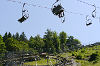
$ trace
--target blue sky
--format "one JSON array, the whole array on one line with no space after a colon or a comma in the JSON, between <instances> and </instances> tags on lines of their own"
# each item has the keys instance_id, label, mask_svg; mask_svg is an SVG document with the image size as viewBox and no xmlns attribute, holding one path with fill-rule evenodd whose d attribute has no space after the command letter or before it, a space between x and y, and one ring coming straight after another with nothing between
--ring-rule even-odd
<instances>
[{"instance_id":1,"label":"blue sky","mask_svg":"<svg viewBox=\"0 0 100 66\"><path fill-rule=\"evenodd\" d=\"M25 6L26 9L28 9L30 15L29 19L28 19L23 23L19 23L17 20L22 17L21 16L22 4L20 4L16 2L15 3L7 0L0 0L0 16L1 14L0 19L0 34L3 35L4 35L5 32L11 32L12 34L16 34L14 33L19 32L21 34L22 32L26 32L25 33L28 38L31 36L37 36L35 35L40 34L42 36L46 33L44 33L47 29L51 29L52 31L56 31L58 33L62 31L65 31L69 37L71 35L80 40L82 44L86 45L87 44L95 43L96 42L100 42L100 30L99 32L100 27L100 23L98 18L100 15L100 11L99 13L100 8L97 8L96 13L97 16L95 20L93 17L92 19L91 14L94 9L94 7L88 5L80 2L76 0L62 0L60 1L67 12L65 12L66 21L63 23L61 23L61 19L60 19L56 16L53 15L50 9L43 8L30 6L28 5ZM28 1L24 0L17 0L15 1L28 2L26 3L31 4L35 5L33 4L39 5L45 7L45 6L49 8L51 8L53 3L57 0L27 0ZM94 4L97 6L95 7L100 7L99 2L100 4L100 0L85 0L83 1L90 3L90 4ZM89 15L93 22L93 24L87 27L85 24L86 24L86 15ZM68 12L74 12L72 13L66 13ZM78 13L80 14L72 14L74 13ZM85 15L78 15L81 14L79 13L83 14Z\"/></svg>"}]
</instances>

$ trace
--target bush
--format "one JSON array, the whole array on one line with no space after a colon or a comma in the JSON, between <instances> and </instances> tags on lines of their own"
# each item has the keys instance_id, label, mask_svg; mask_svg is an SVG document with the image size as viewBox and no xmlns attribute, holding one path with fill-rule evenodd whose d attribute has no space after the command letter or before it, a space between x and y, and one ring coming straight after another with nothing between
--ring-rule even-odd
<instances>
[{"instance_id":1,"label":"bush","mask_svg":"<svg viewBox=\"0 0 100 66\"><path fill-rule=\"evenodd\" d=\"M98 53L92 53L90 56L89 60L87 61L91 61L89 62L94 61L94 63L98 62L100 58L98 57L100 57Z\"/></svg>"},{"instance_id":2,"label":"bush","mask_svg":"<svg viewBox=\"0 0 100 66\"><path fill-rule=\"evenodd\" d=\"M82 59L82 55L78 55L77 54L76 59L80 60L78 59Z\"/></svg>"}]
</instances>

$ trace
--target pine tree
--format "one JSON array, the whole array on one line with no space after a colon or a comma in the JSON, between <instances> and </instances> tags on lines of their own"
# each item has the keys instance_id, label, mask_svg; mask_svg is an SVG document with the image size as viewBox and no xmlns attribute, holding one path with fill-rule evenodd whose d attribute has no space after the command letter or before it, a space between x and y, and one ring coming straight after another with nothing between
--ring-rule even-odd
<instances>
[{"instance_id":1,"label":"pine tree","mask_svg":"<svg viewBox=\"0 0 100 66\"><path fill-rule=\"evenodd\" d=\"M12 36L10 32L8 34L8 38L11 38Z\"/></svg>"},{"instance_id":2,"label":"pine tree","mask_svg":"<svg viewBox=\"0 0 100 66\"><path fill-rule=\"evenodd\" d=\"M22 34L20 36L20 41L22 41L27 42L27 40L26 36L24 32L22 32Z\"/></svg>"},{"instance_id":3,"label":"pine tree","mask_svg":"<svg viewBox=\"0 0 100 66\"><path fill-rule=\"evenodd\" d=\"M7 40L8 36L7 31L3 37L3 41L5 42Z\"/></svg>"},{"instance_id":4,"label":"pine tree","mask_svg":"<svg viewBox=\"0 0 100 66\"><path fill-rule=\"evenodd\" d=\"M20 37L18 31L15 35L15 39L18 40L20 40Z\"/></svg>"}]
</instances>

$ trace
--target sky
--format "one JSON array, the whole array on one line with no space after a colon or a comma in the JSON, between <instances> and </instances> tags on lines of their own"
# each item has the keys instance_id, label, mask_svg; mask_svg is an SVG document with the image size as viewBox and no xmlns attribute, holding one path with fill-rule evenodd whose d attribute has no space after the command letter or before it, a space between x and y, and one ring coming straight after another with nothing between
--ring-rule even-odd
<instances>
[{"instance_id":1,"label":"sky","mask_svg":"<svg viewBox=\"0 0 100 66\"><path fill-rule=\"evenodd\" d=\"M100 7L99 2L100 4L100 0L82 0L91 4L95 4L95 6L99 8L96 8L96 14L96 18L92 18L91 15L91 14L94 9L94 7L78 1L79 0L60 0L57 4L61 3L64 8L66 12L65 13L65 21L63 24L61 21L57 16L53 15L50 8L52 8L52 4L57 0L12 0L12 1L7 0L0 0L0 30L0 34L3 35L6 33L4 32L11 32L12 34L16 34L14 33L19 32L21 34L22 32L26 32L25 33L28 38L31 36L36 36L38 33L42 38L45 33L47 29L49 29L53 31L55 31L59 34L62 31L66 32L68 36L73 36L78 39L80 40L83 45L91 44L96 42L100 42L100 19L99 21L100 11L99 13L100 8L99 7ZM19 2L26 3L28 4L26 5L25 6L25 10L26 8L29 12L29 17L25 22L21 23L20 24L17 20L21 18L22 17L21 12L22 12L22 8L23 4L19 3L17 3ZM89 19L91 19L93 24L87 27L86 24L86 15L89 15ZM18 1L16 2L11 2L13 1ZM38 5L36 6L31 6L33 5ZM42 7L37 7L40 6ZM46 7L48 8L43 8ZM79 15L82 14L84 15Z\"/></svg>"}]
</instances>

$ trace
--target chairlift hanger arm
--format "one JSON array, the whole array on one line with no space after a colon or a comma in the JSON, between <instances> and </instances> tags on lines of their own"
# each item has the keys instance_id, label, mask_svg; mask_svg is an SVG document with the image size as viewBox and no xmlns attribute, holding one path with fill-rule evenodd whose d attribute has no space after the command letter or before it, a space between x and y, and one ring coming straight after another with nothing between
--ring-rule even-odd
<instances>
[{"instance_id":1,"label":"chairlift hanger arm","mask_svg":"<svg viewBox=\"0 0 100 66\"><path fill-rule=\"evenodd\" d=\"M94 9L92 13L92 17L95 18L96 16L96 8L95 4L93 5Z\"/></svg>"}]
</instances>

